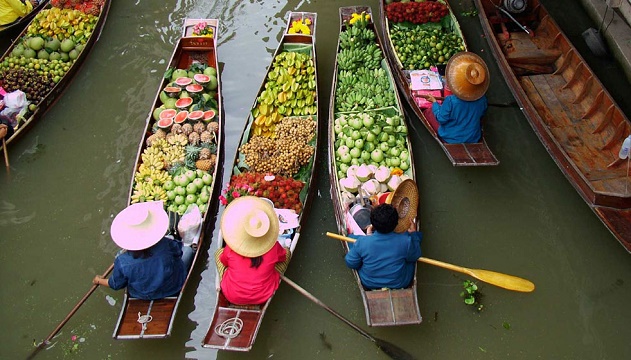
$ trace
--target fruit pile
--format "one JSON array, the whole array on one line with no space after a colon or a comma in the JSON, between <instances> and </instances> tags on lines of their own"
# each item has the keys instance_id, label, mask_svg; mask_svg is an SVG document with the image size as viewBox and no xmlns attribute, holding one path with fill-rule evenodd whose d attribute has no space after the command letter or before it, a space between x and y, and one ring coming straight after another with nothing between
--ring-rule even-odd
<instances>
[{"instance_id":1,"label":"fruit pile","mask_svg":"<svg viewBox=\"0 0 631 360\"><path fill-rule=\"evenodd\" d=\"M365 14L354 14L352 23L348 23L346 29L340 33L340 48L337 56L338 74L338 81L335 94L335 112L360 111L396 105L396 99L387 72L382 68L383 54L376 42L376 35L373 30L367 28L369 17Z\"/></svg>"},{"instance_id":2,"label":"fruit pile","mask_svg":"<svg viewBox=\"0 0 631 360\"><path fill-rule=\"evenodd\" d=\"M245 155L245 160L251 171L261 173L269 173L282 175L290 177L294 176L299 170L303 166L308 163L313 156L315 151L314 147L308 144L313 140L315 133L316 123L311 116L305 119L297 117L289 117L283 118L276 128L276 135L274 138L257 135L252 136L247 143L243 145L239 148L239 152Z\"/></svg>"},{"instance_id":3,"label":"fruit pile","mask_svg":"<svg viewBox=\"0 0 631 360\"><path fill-rule=\"evenodd\" d=\"M87 40L92 34L99 17L73 9L63 9L56 7L50 7L39 12L28 26L26 33L13 47L10 53L0 61L0 84L7 91L21 90L27 95L27 99L31 104L28 111L34 111L39 103L62 78L69 70L83 49Z\"/></svg>"},{"instance_id":4,"label":"fruit pile","mask_svg":"<svg viewBox=\"0 0 631 360\"><path fill-rule=\"evenodd\" d=\"M152 134L147 137L145 147L141 156L141 162L135 174L133 190L131 199L132 203L154 200L164 200L168 210L184 215L189 205L197 204L203 215L207 209L208 200L212 190L212 175L217 164L217 152L219 125L217 118L217 93L218 83L216 69L196 62L187 69L169 69L164 76L170 81L159 95L160 105L153 112Z\"/></svg>"},{"instance_id":5,"label":"fruit pile","mask_svg":"<svg viewBox=\"0 0 631 360\"><path fill-rule=\"evenodd\" d=\"M90 15L98 16L105 1L106 0L51 0L51 4L55 7L67 9L73 9L78 10Z\"/></svg>"},{"instance_id":6,"label":"fruit pile","mask_svg":"<svg viewBox=\"0 0 631 360\"><path fill-rule=\"evenodd\" d=\"M273 202L275 208L284 209L291 209L295 211L299 214L302 210L302 204L300 200L300 194L305 184L301 181L278 175L269 175L258 173L247 172L236 175L233 175L230 180L230 186L224 190L222 195L219 198L223 205L226 205L234 199L241 196L250 195L267 198Z\"/></svg>"},{"instance_id":7,"label":"fruit pile","mask_svg":"<svg viewBox=\"0 0 631 360\"><path fill-rule=\"evenodd\" d=\"M392 2L386 6L386 14L389 21L389 33L396 54L404 69L408 70L423 69L428 69L432 66L445 65L451 56L458 52L465 50L464 41L460 36L453 32L448 6L440 2L434 1L426 1L422 2Z\"/></svg>"},{"instance_id":8,"label":"fruit pile","mask_svg":"<svg viewBox=\"0 0 631 360\"><path fill-rule=\"evenodd\" d=\"M386 14L387 19L392 22L401 22L408 21L415 24L420 24L428 22L438 22L445 16L449 14L449 9L444 3L428 0L429 1L417 2L393 2L385 6Z\"/></svg>"},{"instance_id":9,"label":"fruit pile","mask_svg":"<svg viewBox=\"0 0 631 360\"><path fill-rule=\"evenodd\" d=\"M275 126L284 116L292 116L313 115L317 113L316 99L317 99L316 87L315 66L311 55L295 51L286 51L277 55L273 61L264 86L265 90L261 92L256 101L256 106L252 113L255 119L252 128L253 134L269 137L273 137L275 133Z\"/></svg>"}]
</instances>

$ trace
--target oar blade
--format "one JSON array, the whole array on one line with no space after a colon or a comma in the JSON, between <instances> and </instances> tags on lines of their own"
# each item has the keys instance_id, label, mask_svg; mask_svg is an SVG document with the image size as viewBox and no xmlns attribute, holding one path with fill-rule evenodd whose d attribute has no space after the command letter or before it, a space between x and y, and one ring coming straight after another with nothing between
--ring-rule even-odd
<instances>
[{"instance_id":1,"label":"oar blade","mask_svg":"<svg viewBox=\"0 0 631 360\"><path fill-rule=\"evenodd\" d=\"M415 360L415 357L410 354L404 350L397 346L384 340L379 339L374 337L374 341L378 348L394 360Z\"/></svg>"},{"instance_id":2,"label":"oar blade","mask_svg":"<svg viewBox=\"0 0 631 360\"><path fill-rule=\"evenodd\" d=\"M475 269L469 269L468 273L474 277L480 280L493 285L510 290L522 292L531 292L535 289L535 285L531 281L514 276L487 270Z\"/></svg>"}]
</instances>

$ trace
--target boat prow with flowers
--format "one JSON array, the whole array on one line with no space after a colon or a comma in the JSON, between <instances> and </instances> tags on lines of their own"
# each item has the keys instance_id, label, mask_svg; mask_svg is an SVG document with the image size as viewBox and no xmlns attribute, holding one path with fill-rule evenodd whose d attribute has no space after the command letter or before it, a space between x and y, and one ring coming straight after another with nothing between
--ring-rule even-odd
<instances>
[{"instance_id":1,"label":"boat prow with flowers","mask_svg":"<svg viewBox=\"0 0 631 360\"><path fill-rule=\"evenodd\" d=\"M403 110L389 66L384 56L382 42L373 24L371 8L367 6L340 7L340 30L329 109L329 170L332 200L339 232L343 235L351 234L364 234L364 228L355 221L354 209L367 210L364 204L383 203L405 181L415 180L414 161ZM408 287L399 289L364 290L357 272L353 271L364 305L367 324L371 326L389 326L417 324L422 321L417 298L416 275ZM416 215L417 208L410 202L407 210ZM345 252L350 251L347 242L341 242Z\"/></svg>"},{"instance_id":2,"label":"boat prow with flowers","mask_svg":"<svg viewBox=\"0 0 631 360\"><path fill-rule=\"evenodd\" d=\"M133 298L126 293L113 335L114 339L135 339L164 338L170 336L179 304L201 251L209 222L214 221L214 210L217 206L217 194L220 190L220 171L223 161L223 117L220 79L216 37L219 24L217 19L185 19L182 34L176 45L146 121L144 132L139 145L134 174L130 185L129 203L162 200L170 218L170 233L179 235L187 246L191 246L196 252L182 289L172 296L152 301ZM201 23L211 28L212 37L194 34L194 28Z\"/></svg>"},{"instance_id":3,"label":"boat prow with flowers","mask_svg":"<svg viewBox=\"0 0 631 360\"><path fill-rule=\"evenodd\" d=\"M267 198L273 202L275 210L281 217L284 212L297 219L297 225L279 234L278 241L293 253L300 236L301 228L306 219L315 188L313 184L316 159L318 119L318 108L315 37L316 13L290 12L285 30L247 119L232 168L230 182L220 198L224 206L236 198L247 195ZM217 302L209 329L203 341L204 347L233 351L248 351L252 348L265 313L273 297L259 305L236 305L229 302L221 291L219 275L217 278ZM221 231L217 246L225 246Z\"/></svg>"},{"instance_id":4,"label":"boat prow with flowers","mask_svg":"<svg viewBox=\"0 0 631 360\"><path fill-rule=\"evenodd\" d=\"M447 143L442 140L423 114L424 110L432 105L424 96L428 94L438 97L443 97L452 93L438 80L444 76L445 67L450 57L460 51L466 51L467 47L458 22L447 1L430 0L419 2L390 1L380 0L381 25L384 35L384 50L392 68L396 84L412 110L441 147L454 166L494 166L500 163L488 146L483 133L480 141L473 143ZM435 79L438 81L431 81L427 79Z\"/></svg>"}]
</instances>

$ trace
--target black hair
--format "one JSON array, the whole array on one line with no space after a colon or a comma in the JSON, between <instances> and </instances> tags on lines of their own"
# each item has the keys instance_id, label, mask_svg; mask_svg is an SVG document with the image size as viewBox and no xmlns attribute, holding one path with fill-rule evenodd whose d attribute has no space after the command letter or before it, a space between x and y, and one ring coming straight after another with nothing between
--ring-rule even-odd
<instances>
[{"instance_id":1,"label":"black hair","mask_svg":"<svg viewBox=\"0 0 631 360\"><path fill-rule=\"evenodd\" d=\"M370 218L373 229L381 233L388 233L393 232L397 225L399 217L396 208L390 204L385 204L385 203L377 206L371 211Z\"/></svg>"},{"instance_id":2,"label":"black hair","mask_svg":"<svg viewBox=\"0 0 631 360\"><path fill-rule=\"evenodd\" d=\"M254 268L258 268L261 264L263 259L262 256L258 256L256 257L250 258L251 260L251 267Z\"/></svg>"}]
</instances>

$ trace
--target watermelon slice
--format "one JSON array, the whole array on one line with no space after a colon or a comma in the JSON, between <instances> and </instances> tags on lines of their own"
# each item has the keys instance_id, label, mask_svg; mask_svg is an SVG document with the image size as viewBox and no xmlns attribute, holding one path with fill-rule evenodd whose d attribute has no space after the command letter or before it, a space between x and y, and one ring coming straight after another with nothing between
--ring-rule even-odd
<instances>
[{"instance_id":1,"label":"watermelon slice","mask_svg":"<svg viewBox=\"0 0 631 360\"><path fill-rule=\"evenodd\" d=\"M182 90L182 89L178 87L168 86L163 89L166 94L170 97L172 98L177 97Z\"/></svg>"},{"instance_id":2,"label":"watermelon slice","mask_svg":"<svg viewBox=\"0 0 631 360\"><path fill-rule=\"evenodd\" d=\"M181 98L175 102L175 106L180 109L184 109L189 107L193 102L193 99L191 98Z\"/></svg>"},{"instance_id":3,"label":"watermelon slice","mask_svg":"<svg viewBox=\"0 0 631 360\"><path fill-rule=\"evenodd\" d=\"M189 114L188 111L181 111L173 119L176 124L180 124L184 122L188 117Z\"/></svg>"},{"instance_id":4,"label":"watermelon slice","mask_svg":"<svg viewBox=\"0 0 631 360\"><path fill-rule=\"evenodd\" d=\"M214 119L216 115L216 111L211 109L212 110L205 111L203 114L203 119L205 122L209 122Z\"/></svg>"},{"instance_id":5,"label":"watermelon slice","mask_svg":"<svg viewBox=\"0 0 631 360\"><path fill-rule=\"evenodd\" d=\"M173 118L177 113L178 112L174 109L166 109L162 111L159 116L161 120L162 119Z\"/></svg>"},{"instance_id":6,"label":"watermelon slice","mask_svg":"<svg viewBox=\"0 0 631 360\"><path fill-rule=\"evenodd\" d=\"M191 78L185 77L178 77L175 82L178 86L182 87L186 87L187 85L191 84L193 80Z\"/></svg>"},{"instance_id":7,"label":"watermelon slice","mask_svg":"<svg viewBox=\"0 0 631 360\"><path fill-rule=\"evenodd\" d=\"M202 74L195 74L194 76L194 80L199 84L203 85L209 82L210 81L210 77L208 75Z\"/></svg>"},{"instance_id":8,"label":"watermelon slice","mask_svg":"<svg viewBox=\"0 0 631 360\"><path fill-rule=\"evenodd\" d=\"M203 89L203 87L201 85L197 84L191 84L187 86L186 87L186 91L190 93L197 93L202 91Z\"/></svg>"},{"instance_id":9,"label":"watermelon slice","mask_svg":"<svg viewBox=\"0 0 631 360\"><path fill-rule=\"evenodd\" d=\"M164 118L160 120L157 122L158 127L165 129L165 128L169 128L173 123L173 118Z\"/></svg>"},{"instance_id":10,"label":"watermelon slice","mask_svg":"<svg viewBox=\"0 0 631 360\"><path fill-rule=\"evenodd\" d=\"M197 111L193 111L188 114L188 119L193 120L193 121L201 119L204 115L204 112L200 110L195 110Z\"/></svg>"}]
</instances>

